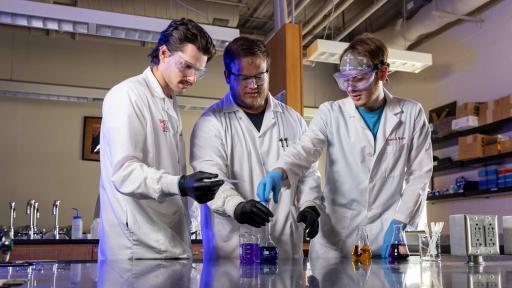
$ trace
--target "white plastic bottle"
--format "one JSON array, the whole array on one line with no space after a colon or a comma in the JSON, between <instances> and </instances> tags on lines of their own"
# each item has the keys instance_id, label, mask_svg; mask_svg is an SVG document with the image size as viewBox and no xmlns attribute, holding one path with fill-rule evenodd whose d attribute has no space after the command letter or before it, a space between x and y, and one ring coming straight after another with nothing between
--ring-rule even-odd
<instances>
[{"instance_id":1,"label":"white plastic bottle","mask_svg":"<svg viewBox=\"0 0 512 288\"><path fill-rule=\"evenodd\" d=\"M82 239L83 223L81 216L79 214L79 210L76 208L72 208L75 212L75 216L73 217L72 226L72 239Z\"/></svg>"}]
</instances>

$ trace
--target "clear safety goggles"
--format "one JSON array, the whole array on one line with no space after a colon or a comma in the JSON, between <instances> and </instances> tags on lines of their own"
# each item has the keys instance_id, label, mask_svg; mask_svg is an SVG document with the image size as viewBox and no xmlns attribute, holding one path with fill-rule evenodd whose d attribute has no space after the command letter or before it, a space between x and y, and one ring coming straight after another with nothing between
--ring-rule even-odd
<instances>
[{"instance_id":1,"label":"clear safety goggles","mask_svg":"<svg viewBox=\"0 0 512 288\"><path fill-rule=\"evenodd\" d=\"M258 86L263 85L266 81L268 78L268 71L267 71L251 76L241 74L237 74L230 71L228 71L237 81L243 83L244 85L248 85L252 80Z\"/></svg>"},{"instance_id":2,"label":"clear safety goggles","mask_svg":"<svg viewBox=\"0 0 512 288\"><path fill-rule=\"evenodd\" d=\"M207 67L202 68L195 65L186 60L178 53L177 53L172 54L178 56L174 58L173 61L175 68L181 73L190 77L192 72L194 76L197 81L203 79L206 75L208 71Z\"/></svg>"},{"instance_id":3,"label":"clear safety goggles","mask_svg":"<svg viewBox=\"0 0 512 288\"><path fill-rule=\"evenodd\" d=\"M359 70L356 72L351 73L347 73L347 71L335 73L333 76L337 82L340 89L344 91L353 90L361 90L366 88L374 81L376 73L375 74L376 70L370 68L365 70Z\"/></svg>"}]
</instances>

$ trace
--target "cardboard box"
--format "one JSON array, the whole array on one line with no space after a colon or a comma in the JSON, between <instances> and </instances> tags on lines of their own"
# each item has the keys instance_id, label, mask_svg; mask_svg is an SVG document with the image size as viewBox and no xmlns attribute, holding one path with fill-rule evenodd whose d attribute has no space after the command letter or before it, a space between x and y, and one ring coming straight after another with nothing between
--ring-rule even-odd
<instances>
[{"instance_id":1,"label":"cardboard box","mask_svg":"<svg viewBox=\"0 0 512 288\"><path fill-rule=\"evenodd\" d=\"M495 144L485 145L483 151L483 155L484 157L496 155L500 153L500 144L498 143L493 143Z\"/></svg>"},{"instance_id":2,"label":"cardboard box","mask_svg":"<svg viewBox=\"0 0 512 288\"><path fill-rule=\"evenodd\" d=\"M456 118L461 118L467 116L474 116L478 117L479 116L480 106L484 104L486 102L468 102L457 106L456 111Z\"/></svg>"},{"instance_id":3,"label":"cardboard box","mask_svg":"<svg viewBox=\"0 0 512 288\"><path fill-rule=\"evenodd\" d=\"M461 131L476 127L479 125L478 120L479 118L476 116L464 116L466 117L458 118L452 121L452 130L457 131Z\"/></svg>"},{"instance_id":4,"label":"cardboard box","mask_svg":"<svg viewBox=\"0 0 512 288\"><path fill-rule=\"evenodd\" d=\"M458 138L459 156L459 160L467 160L471 159L484 157L484 146L497 143L498 137L494 136L490 136L481 134L473 134L468 136Z\"/></svg>"},{"instance_id":5,"label":"cardboard box","mask_svg":"<svg viewBox=\"0 0 512 288\"><path fill-rule=\"evenodd\" d=\"M501 153L503 153L512 152L512 139L508 139L500 142Z\"/></svg>"},{"instance_id":6,"label":"cardboard box","mask_svg":"<svg viewBox=\"0 0 512 288\"><path fill-rule=\"evenodd\" d=\"M480 105L479 117L478 121L480 126L488 124L494 122L493 117L493 110L494 112L496 106L494 101L490 101L484 103Z\"/></svg>"},{"instance_id":7,"label":"cardboard box","mask_svg":"<svg viewBox=\"0 0 512 288\"><path fill-rule=\"evenodd\" d=\"M492 113L493 117L493 121L498 121L507 118L512 117L512 95L508 95L503 97L493 100L493 104L495 108Z\"/></svg>"}]
</instances>

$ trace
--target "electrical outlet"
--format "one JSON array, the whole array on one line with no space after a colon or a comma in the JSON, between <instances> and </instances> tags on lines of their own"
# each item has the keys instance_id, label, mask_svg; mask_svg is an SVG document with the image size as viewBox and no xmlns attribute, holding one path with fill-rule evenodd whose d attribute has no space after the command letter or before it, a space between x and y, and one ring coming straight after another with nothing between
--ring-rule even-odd
<instances>
[{"instance_id":1,"label":"electrical outlet","mask_svg":"<svg viewBox=\"0 0 512 288\"><path fill-rule=\"evenodd\" d=\"M449 216L450 244L451 254L459 256L474 256L499 255L499 243L497 234L498 230L497 223L497 215L480 215L458 214ZM464 243L466 245L460 245Z\"/></svg>"},{"instance_id":2,"label":"electrical outlet","mask_svg":"<svg viewBox=\"0 0 512 288\"><path fill-rule=\"evenodd\" d=\"M471 216L471 218L474 218L470 222L470 231L471 247L473 247L477 249L481 247L486 243L485 239L484 226L482 219L481 218L480 220L478 216Z\"/></svg>"},{"instance_id":3,"label":"electrical outlet","mask_svg":"<svg viewBox=\"0 0 512 288\"><path fill-rule=\"evenodd\" d=\"M486 223L484 224L485 236L485 247L492 248L492 247L496 247L497 243L495 242L497 241L496 234L497 236L496 229L496 224L491 217L487 216L486 217L484 221Z\"/></svg>"}]
</instances>

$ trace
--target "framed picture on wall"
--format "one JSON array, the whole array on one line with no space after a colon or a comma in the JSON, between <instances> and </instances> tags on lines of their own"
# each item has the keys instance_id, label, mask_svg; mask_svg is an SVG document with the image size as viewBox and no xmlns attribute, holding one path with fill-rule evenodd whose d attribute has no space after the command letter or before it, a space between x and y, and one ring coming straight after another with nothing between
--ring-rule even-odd
<instances>
[{"instance_id":1,"label":"framed picture on wall","mask_svg":"<svg viewBox=\"0 0 512 288\"><path fill-rule=\"evenodd\" d=\"M84 116L83 140L82 155L82 160L95 161L100 161L100 139L101 121L101 117L96 117Z\"/></svg>"}]
</instances>

